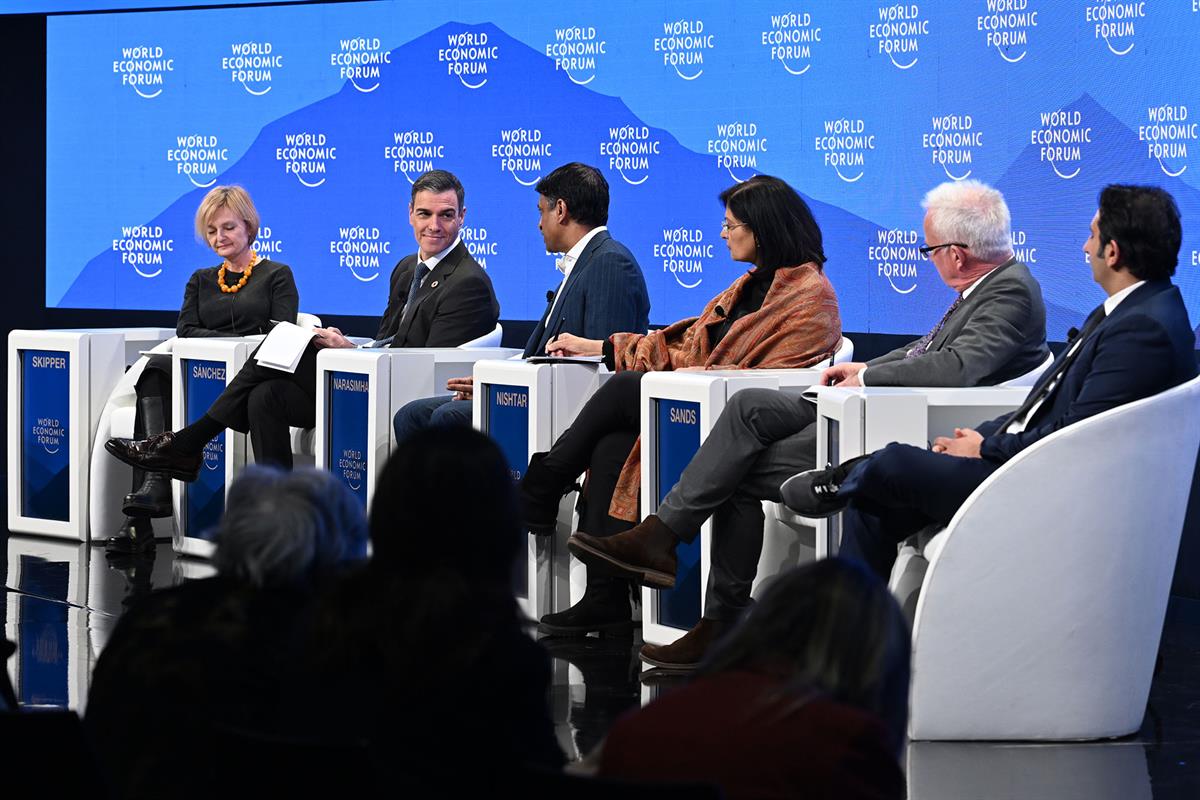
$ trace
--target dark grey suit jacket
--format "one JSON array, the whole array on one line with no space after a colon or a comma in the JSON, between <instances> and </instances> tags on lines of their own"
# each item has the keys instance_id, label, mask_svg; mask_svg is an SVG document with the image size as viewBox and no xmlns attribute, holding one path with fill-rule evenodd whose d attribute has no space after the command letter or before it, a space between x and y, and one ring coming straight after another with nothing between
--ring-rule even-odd
<instances>
[{"instance_id":1,"label":"dark grey suit jacket","mask_svg":"<svg viewBox=\"0 0 1200 800\"><path fill-rule=\"evenodd\" d=\"M464 243L460 242L433 269L418 289L407 319L401 320L417 260L416 254L407 256L398 263L391 276L388 304L375 340L393 337L390 347L455 347L493 331L499 316L499 306L489 277L471 256Z\"/></svg>"},{"instance_id":2,"label":"dark grey suit jacket","mask_svg":"<svg viewBox=\"0 0 1200 800\"><path fill-rule=\"evenodd\" d=\"M868 362L863 384L870 386L964 387L998 384L1029 372L1045 361L1049 354L1045 339L1045 311L1040 286L1024 264L1012 257L983 277L934 338L925 354L911 359L904 358L917 340Z\"/></svg>"}]
</instances>

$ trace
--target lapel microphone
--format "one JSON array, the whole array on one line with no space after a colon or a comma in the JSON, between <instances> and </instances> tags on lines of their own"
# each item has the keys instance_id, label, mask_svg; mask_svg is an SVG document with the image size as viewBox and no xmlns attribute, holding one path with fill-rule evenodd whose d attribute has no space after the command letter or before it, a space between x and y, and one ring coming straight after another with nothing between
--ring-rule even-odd
<instances>
[{"instance_id":1,"label":"lapel microphone","mask_svg":"<svg viewBox=\"0 0 1200 800\"><path fill-rule=\"evenodd\" d=\"M1075 327L1070 327L1067 332L1067 343L1069 344L1073 342L1080 334L1080 330Z\"/></svg>"}]
</instances>

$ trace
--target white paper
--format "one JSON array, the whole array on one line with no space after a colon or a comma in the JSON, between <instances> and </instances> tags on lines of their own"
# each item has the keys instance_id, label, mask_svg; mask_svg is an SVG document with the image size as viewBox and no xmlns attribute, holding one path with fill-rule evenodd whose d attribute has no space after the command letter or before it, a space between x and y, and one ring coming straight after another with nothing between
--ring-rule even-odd
<instances>
[{"instance_id":1,"label":"white paper","mask_svg":"<svg viewBox=\"0 0 1200 800\"><path fill-rule=\"evenodd\" d=\"M289 373L294 373L307 346L315 334L311 328L299 326L289 322L279 322L268 334L254 357L260 365Z\"/></svg>"}]
</instances>

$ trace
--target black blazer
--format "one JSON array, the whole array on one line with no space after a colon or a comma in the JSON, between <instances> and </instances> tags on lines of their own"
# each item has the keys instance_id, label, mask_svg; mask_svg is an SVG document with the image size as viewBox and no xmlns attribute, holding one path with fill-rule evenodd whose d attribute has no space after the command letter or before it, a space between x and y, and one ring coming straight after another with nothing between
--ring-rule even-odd
<instances>
[{"instance_id":1,"label":"black blazer","mask_svg":"<svg viewBox=\"0 0 1200 800\"><path fill-rule=\"evenodd\" d=\"M418 260L415 254L402 259L394 269L390 279L389 301L376 336L377 340L395 336L390 347L455 347L493 331L499 318L499 306L489 277L470 255L464 243L460 243L441 260L427 277L414 298L415 305L401 326L401 317Z\"/></svg>"},{"instance_id":2,"label":"black blazer","mask_svg":"<svg viewBox=\"0 0 1200 800\"><path fill-rule=\"evenodd\" d=\"M977 429L985 437L980 449L982 457L1001 464L1029 445L1063 427L1112 408L1150 396L1191 379L1197 374L1194 350L1194 336L1180 292L1169 280L1149 281L1131 293L1087 337L1055 387L1030 420L1024 432L1013 434L1004 432L1011 414L985 423ZM1067 348L1031 390L1031 398L1041 392L1071 349Z\"/></svg>"}]
</instances>

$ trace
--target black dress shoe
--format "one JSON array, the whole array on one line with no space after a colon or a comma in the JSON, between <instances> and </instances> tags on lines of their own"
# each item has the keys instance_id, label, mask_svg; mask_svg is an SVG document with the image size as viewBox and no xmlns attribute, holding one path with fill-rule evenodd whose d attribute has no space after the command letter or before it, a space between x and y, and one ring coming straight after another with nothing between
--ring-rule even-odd
<instances>
[{"instance_id":1,"label":"black dress shoe","mask_svg":"<svg viewBox=\"0 0 1200 800\"><path fill-rule=\"evenodd\" d=\"M141 486L125 496L122 512L131 517L140 517L163 518L172 516L173 512L170 479L162 472L145 472Z\"/></svg>"},{"instance_id":2,"label":"black dress shoe","mask_svg":"<svg viewBox=\"0 0 1200 800\"><path fill-rule=\"evenodd\" d=\"M629 582L617 579L602 578L590 581L584 596L579 602L564 611L545 615L540 619L537 632L550 636L585 636L594 631L603 636L632 636L634 628L632 613Z\"/></svg>"},{"instance_id":3,"label":"black dress shoe","mask_svg":"<svg viewBox=\"0 0 1200 800\"><path fill-rule=\"evenodd\" d=\"M152 525L148 517L140 516L138 517L127 517L124 523L114 536L110 537L105 544L105 550L112 554L129 554L153 552L156 544Z\"/></svg>"},{"instance_id":4,"label":"black dress shoe","mask_svg":"<svg viewBox=\"0 0 1200 800\"><path fill-rule=\"evenodd\" d=\"M842 511L849 503L849 498L840 496L839 491L852 466L868 456L859 456L836 466L804 471L786 480L779 488L784 504L793 511L806 517L817 518L831 517Z\"/></svg>"},{"instance_id":5,"label":"black dress shoe","mask_svg":"<svg viewBox=\"0 0 1200 800\"><path fill-rule=\"evenodd\" d=\"M106 450L124 463L137 467L149 472L161 472L172 478L187 482L197 480L204 453L182 454L174 450L174 433L169 431L141 440L135 440L112 438L105 443Z\"/></svg>"}]
</instances>

